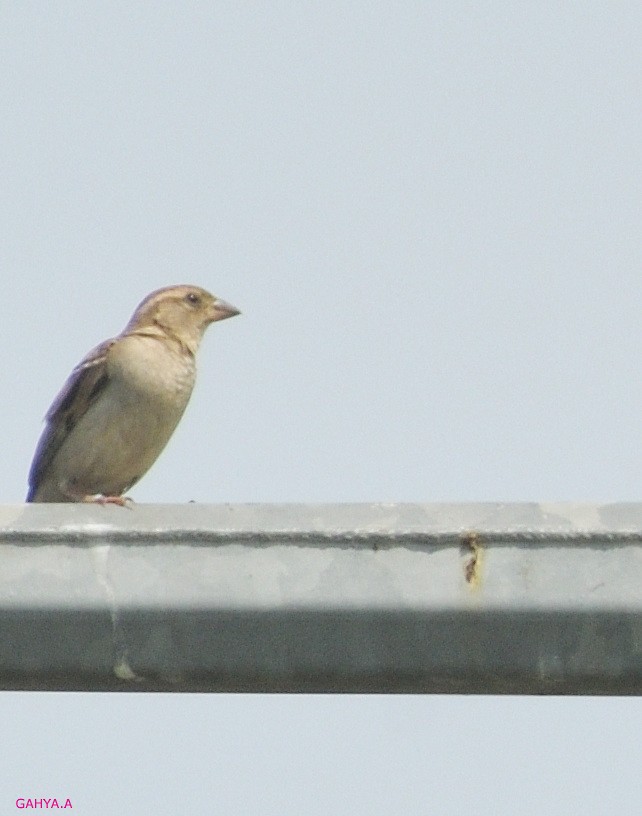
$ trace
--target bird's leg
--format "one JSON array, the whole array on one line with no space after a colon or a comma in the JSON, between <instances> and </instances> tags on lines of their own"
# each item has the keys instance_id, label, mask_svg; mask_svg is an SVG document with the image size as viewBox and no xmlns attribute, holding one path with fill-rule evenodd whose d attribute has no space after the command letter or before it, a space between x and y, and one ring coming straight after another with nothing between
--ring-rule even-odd
<instances>
[{"instance_id":1,"label":"bird's leg","mask_svg":"<svg viewBox=\"0 0 642 816\"><path fill-rule=\"evenodd\" d=\"M134 502L130 497L124 496L106 496L103 495L95 497L88 497L89 501L93 501L93 502L104 506L108 504L113 504L119 506L131 508Z\"/></svg>"},{"instance_id":2,"label":"bird's leg","mask_svg":"<svg viewBox=\"0 0 642 816\"><path fill-rule=\"evenodd\" d=\"M94 503L104 505L110 504L120 506L131 506L134 502L130 497L119 495L93 494L88 494L68 483L60 486L65 495L74 502L85 503Z\"/></svg>"},{"instance_id":3,"label":"bird's leg","mask_svg":"<svg viewBox=\"0 0 642 816\"><path fill-rule=\"evenodd\" d=\"M71 496L75 500L84 503L92 503L104 506L108 505L108 504L131 508L134 503L130 497L117 495L91 495L93 494L83 495L76 494Z\"/></svg>"}]
</instances>

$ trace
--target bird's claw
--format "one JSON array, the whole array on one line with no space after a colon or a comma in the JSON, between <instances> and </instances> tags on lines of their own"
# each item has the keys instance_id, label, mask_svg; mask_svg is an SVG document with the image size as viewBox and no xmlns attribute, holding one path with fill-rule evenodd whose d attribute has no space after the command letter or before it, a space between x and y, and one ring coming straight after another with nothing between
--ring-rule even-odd
<instances>
[{"instance_id":1,"label":"bird's claw","mask_svg":"<svg viewBox=\"0 0 642 816\"><path fill-rule=\"evenodd\" d=\"M109 504L125 507L132 509L133 501L129 496L120 496L91 495L83 497L82 502L93 503L105 506Z\"/></svg>"}]
</instances>

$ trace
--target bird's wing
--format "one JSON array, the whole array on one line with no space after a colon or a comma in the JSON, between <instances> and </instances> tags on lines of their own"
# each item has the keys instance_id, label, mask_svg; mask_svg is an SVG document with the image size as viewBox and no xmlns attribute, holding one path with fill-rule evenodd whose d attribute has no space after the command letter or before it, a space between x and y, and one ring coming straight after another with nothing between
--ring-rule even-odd
<instances>
[{"instance_id":1,"label":"bird's wing","mask_svg":"<svg viewBox=\"0 0 642 816\"><path fill-rule=\"evenodd\" d=\"M45 418L46 426L39 440L29 474L29 492L26 501L30 501L43 480L52 461L68 435L90 407L107 384L108 378L106 361L109 350L116 340L115 338L102 343L89 352L74 369L49 409Z\"/></svg>"}]
</instances>

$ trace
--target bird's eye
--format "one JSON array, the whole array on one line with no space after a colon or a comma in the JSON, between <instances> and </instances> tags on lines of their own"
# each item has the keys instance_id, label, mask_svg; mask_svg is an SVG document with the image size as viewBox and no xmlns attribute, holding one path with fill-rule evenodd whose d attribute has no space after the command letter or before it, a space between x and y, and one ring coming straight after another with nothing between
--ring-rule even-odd
<instances>
[{"instance_id":1,"label":"bird's eye","mask_svg":"<svg viewBox=\"0 0 642 816\"><path fill-rule=\"evenodd\" d=\"M196 305L200 303L200 298L197 294L193 293L188 293L185 297L185 299L188 303L192 305Z\"/></svg>"}]
</instances>

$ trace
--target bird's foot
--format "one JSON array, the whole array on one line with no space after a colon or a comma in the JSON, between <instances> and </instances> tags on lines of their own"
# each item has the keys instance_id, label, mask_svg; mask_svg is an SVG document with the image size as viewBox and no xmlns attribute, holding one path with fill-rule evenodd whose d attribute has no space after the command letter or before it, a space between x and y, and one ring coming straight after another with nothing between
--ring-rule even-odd
<instances>
[{"instance_id":1,"label":"bird's foot","mask_svg":"<svg viewBox=\"0 0 642 816\"><path fill-rule=\"evenodd\" d=\"M82 498L83 502L99 504L105 506L109 504L131 508L134 503L130 497L124 496L97 495L89 495Z\"/></svg>"}]
</instances>

